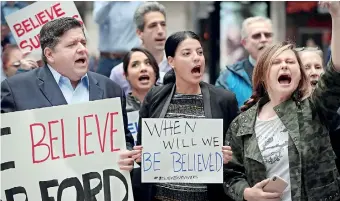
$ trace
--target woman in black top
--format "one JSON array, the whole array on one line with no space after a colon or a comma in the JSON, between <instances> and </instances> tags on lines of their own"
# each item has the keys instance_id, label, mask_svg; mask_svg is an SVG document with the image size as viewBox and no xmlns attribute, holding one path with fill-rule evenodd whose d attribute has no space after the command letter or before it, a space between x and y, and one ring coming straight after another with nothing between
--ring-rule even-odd
<instances>
[{"instance_id":1,"label":"woman in black top","mask_svg":"<svg viewBox=\"0 0 340 201\"><path fill-rule=\"evenodd\" d=\"M168 38L165 45L165 51L169 64L173 67L173 71L168 74L165 79L166 84L162 86L153 87L146 96L141 107L139 125L141 125L141 118L210 118L223 119L223 132L226 133L230 123L234 119L238 113L238 108L236 99L234 94L228 91L216 87L202 81L205 68L205 60L199 38L195 33L188 31L176 32ZM142 183L138 193L134 188L136 200L150 201L155 200L166 201L170 200L183 201L206 201L229 200L226 196L223 189L222 184L190 184L166 183L150 184ZM231 158L231 154L230 147L223 146L223 151L224 163L227 163ZM141 126L138 127L137 145L142 145L141 136ZM135 146L134 149L140 151L139 155L132 157L137 158L135 162L140 162L140 157L142 146ZM140 175L136 174L134 176L140 180ZM137 181L135 177L133 182Z\"/></svg>"},{"instance_id":2,"label":"woman in black top","mask_svg":"<svg viewBox=\"0 0 340 201\"><path fill-rule=\"evenodd\" d=\"M140 109L141 103L144 99L147 93L156 83L159 78L159 68L157 63L155 59L151 53L147 50L143 48L134 48L128 53L127 53L123 59L123 68L126 78L130 84L131 88L131 92L127 95L126 102L126 112L136 111Z\"/></svg>"}]
</instances>

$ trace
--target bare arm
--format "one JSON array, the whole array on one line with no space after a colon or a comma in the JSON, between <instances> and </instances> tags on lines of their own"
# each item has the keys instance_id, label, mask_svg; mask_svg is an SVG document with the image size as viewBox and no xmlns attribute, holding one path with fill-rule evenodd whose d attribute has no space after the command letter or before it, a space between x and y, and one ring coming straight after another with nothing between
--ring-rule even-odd
<instances>
[{"instance_id":1,"label":"bare arm","mask_svg":"<svg viewBox=\"0 0 340 201\"><path fill-rule=\"evenodd\" d=\"M328 65L324 74L320 79L318 86L314 91L311 97L311 99L315 107L314 108L319 115L321 122L323 122L329 129L331 126L334 118L338 115L337 111L340 106L340 49L340 42L339 38L340 34L340 2L338 1L331 2L327 1L319 3L323 6L327 7L332 17L332 32L331 55L331 59Z\"/></svg>"},{"instance_id":2,"label":"bare arm","mask_svg":"<svg viewBox=\"0 0 340 201\"><path fill-rule=\"evenodd\" d=\"M328 8L330 13L332 17L332 33L331 52L331 56L335 70L339 72L340 72L340 37L339 39L340 33L340 2L338 1L333 1L335 2L330 2Z\"/></svg>"}]
</instances>

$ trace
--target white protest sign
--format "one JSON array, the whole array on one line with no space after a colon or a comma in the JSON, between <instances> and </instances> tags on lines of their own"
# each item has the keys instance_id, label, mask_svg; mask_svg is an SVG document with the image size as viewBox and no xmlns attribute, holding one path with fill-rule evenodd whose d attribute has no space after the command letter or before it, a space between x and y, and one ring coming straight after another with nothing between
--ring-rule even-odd
<instances>
[{"instance_id":1,"label":"white protest sign","mask_svg":"<svg viewBox=\"0 0 340 201\"><path fill-rule=\"evenodd\" d=\"M132 111L134 112L129 112L127 113L128 121L128 128L130 131L134 138L135 144L136 146L137 139L138 127L139 115L139 111Z\"/></svg>"},{"instance_id":2,"label":"white protest sign","mask_svg":"<svg viewBox=\"0 0 340 201\"><path fill-rule=\"evenodd\" d=\"M143 148L141 168L142 174L142 183L165 183L169 182L180 183L223 183L223 157L222 153L223 137L223 120L219 119L155 119L142 119L142 142Z\"/></svg>"},{"instance_id":3,"label":"white protest sign","mask_svg":"<svg viewBox=\"0 0 340 201\"><path fill-rule=\"evenodd\" d=\"M30 57L36 60L41 60L41 56L42 52L39 39L40 35L39 34L42 27L45 24L49 21L63 17L72 17L84 24L73 1L62 1L58 2L54 1L38 1L24 8L5 17L8 25L19 47L22 52L27 52L31 51Z\"/></svg>"},{"instance_id":4,"label":"white protest sign","mask_svg":"<svg viewBox=\"0 0 340 201\"><path fill-rule=\"evenodd\" d=\"M52 200L59 201L83 200L120 201L133 201L133 195L129 171L121 171L118 166L119 152L126 149L125 138L120 98L102 100L79 104L68 105L1 114L1 200L48 201Z\"/></svg>"}]
</instances>

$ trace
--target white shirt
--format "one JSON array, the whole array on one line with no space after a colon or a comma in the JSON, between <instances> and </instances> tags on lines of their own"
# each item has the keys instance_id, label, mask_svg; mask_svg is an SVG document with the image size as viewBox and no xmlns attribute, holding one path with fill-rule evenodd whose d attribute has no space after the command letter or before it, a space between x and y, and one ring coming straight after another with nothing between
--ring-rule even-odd
<instances>
[{"instance_id":1,"label":"white shirt","mask_svg":"<svg viewBox=\"0 0 340 201\"><path fill-rule=\"evenodd\" d=\"M276 175L284 179L289 185L285 190L282 197L282 201L291 201L290 178L289 165L288 146L288 142L289 136L288 131L282 122L277 115L267 120L261 120L257 117L255 127L255 132L258 144L266 167L267 173L267 178L271 178L272 176Z\"/></svg>"}]
</instances>

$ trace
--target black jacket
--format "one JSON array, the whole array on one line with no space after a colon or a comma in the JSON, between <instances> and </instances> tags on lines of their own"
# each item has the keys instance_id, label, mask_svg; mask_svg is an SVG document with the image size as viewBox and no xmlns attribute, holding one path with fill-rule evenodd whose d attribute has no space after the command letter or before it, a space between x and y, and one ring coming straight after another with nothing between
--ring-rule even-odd
<instances>
[{"instance_id":1,"label":"black jacket","mask_svg":"<svg viewBox=\"0 0 340 201\"><path fill-rule=\"evenodd\" d=\"M223 133L227 132L229 125L238 114L238 108L235 96L232 92L222 89L206 83L202 82L200 84L203 97L204 107L204 111L206 118L223 119ZM175 83L169 83L163 86L158 86L151 89L146 96L140 110L139 124L142 125L141 120L143 118L164 118L171 100L175 91ZM135 173L133 178L134 196L136 201L151 201L154 196L154 185L145 183L141 185L141 171ZM225 201L231 200L224 192L222 184L208 184L208 195L210 201L224 200ZM139 126L137 136L137 145L142 145L141 138L142 140L141 126ZM225 140L225 136L223 136L223 141Z\"/></svg>"},{"instance_id":2,"label":"black jacket","mask_svg":"<svg viewBox=\"0 0 340 201\"><path fill-rule=\"evenodd\" d=\"M336 155L336 164L339 174L340 172L340 107L338 110L338 116L337 116L334 118L333 123L331 127L329 132L330 136L331 143L334 151Z\"/></svg>"}]
</instances>

